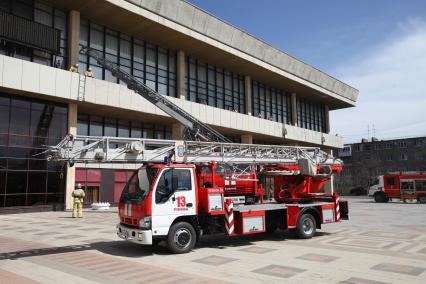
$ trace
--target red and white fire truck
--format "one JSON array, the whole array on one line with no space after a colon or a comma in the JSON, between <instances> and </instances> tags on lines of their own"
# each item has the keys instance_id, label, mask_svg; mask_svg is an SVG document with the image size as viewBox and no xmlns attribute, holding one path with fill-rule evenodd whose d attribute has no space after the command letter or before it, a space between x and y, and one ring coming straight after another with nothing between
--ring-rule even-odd
<instances>
[{"instance_id":1,"label":"red and white fire truck","mask_svg":"<svg viewBox=\"0 0 426 284\"><path fill-rule=\"evenodd\" d=\"M369 196L374 198L375 202L381 203L391 201L389 200L397 199L405 201L408 200L416 200L421 203L426 203L426 172L394 172L387 174L378 176L369 188Z\"/></svg>"},{"instance_id":2,"label":"red and white fire truck","mask_svg":"<svg viewBox=\"0 0 426 284\"><path fill-rule=\"evenodd\" d=\"M316 147L303 147L245 144L233 143L214 129L200 121L122 70L116 65L90 49L84 48L82 52L90 56L122 81L126 83L128 87L183 124L186 128L184 140L166 140L127 138L79 136L68 135L58 145L49 147L48 152L51 159L67 162L71 166L75 163L127 163L142 164L127 183L122 193L119 204L119 212L120 222L117 226L117 234L122 238L135 243L150 245L164 240L171 251L175 253L184 253L190 251L201 236L215 234L225 234L230 237L271 232L277 229L292 229L301 238L312 238L322 224L338 222L342 219L348 219L348 202L339 200L337 193L332 195L320 192L324 183L329 180L332 174L342 170L342 162ZM258 179L259 174L274 176L274 202L264 202L264 190Z\"/></svg>"}]
</instances>

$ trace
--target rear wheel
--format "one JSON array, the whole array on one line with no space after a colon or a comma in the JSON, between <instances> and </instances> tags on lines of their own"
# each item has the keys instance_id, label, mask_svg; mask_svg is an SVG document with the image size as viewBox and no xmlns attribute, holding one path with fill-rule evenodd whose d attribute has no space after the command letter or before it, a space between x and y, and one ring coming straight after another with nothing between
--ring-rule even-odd
<instances>
[{"instance_id":1,"label":"rear wheel","mask_svg":"<svg viewBox=\"0 0 426 284\"><path fill-rule=\"evenodd\" d=\"M374 194L374 199L376 203L384 203L388 201L388 199L384 193L382 192L378 192Z\"/></svg>"},{"instance_id":2,"label":"rear wheel","mask_svg":"<svg viewBox=\"0 0 426 284\"><path fill-rule=\"evenodd\" d=\"M192 225L186 222L180 222L175 224L170 228L167 240L167 244L168 248L172 253L176 253L178 254L182 253L186 253L193 249L195 245L196 241L196 234L195 230Z\"/></svg>"},{"instance_id":3,"label":"rear wheel","mask_svg":"<svg viewBox=\"0 0 426 284\"><path fill-rule=\"evenodd\" d=\"M426 202L426 195L421 195L420 197L419 195L417 199L419 203L425 204Z\"/></svg>"},{"instance_id":4,"label":"rear wheel","mask_svg":"<svg viewBox=\"0 0 426 284\"><path fill-rule=\"evenodd\" d=\"M315 235L316 231L316 223L315 219L312 215L307 213L300 216L295 230L296 236L303 239L307 239L311 238Z\"/></svg>"}]
</instances>

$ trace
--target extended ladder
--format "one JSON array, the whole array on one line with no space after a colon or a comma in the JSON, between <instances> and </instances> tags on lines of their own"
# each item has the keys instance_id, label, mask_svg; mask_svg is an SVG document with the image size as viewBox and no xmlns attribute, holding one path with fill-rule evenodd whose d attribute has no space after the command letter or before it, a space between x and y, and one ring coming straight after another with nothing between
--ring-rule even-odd
<instances>
[{"instance_id":1,"label":"extended ladder","mask_svg":"<svg viewBox=\"0 0 426 284\"><path fill-rule=\"evenodd\" d=\"M230 140L211 127L197 119L193 116L167 99L166 97L161 95L147 86L131 75L121 69L114 63L106 59L98 52L87 47L82 47L80 53L85 54L96 60L98 64L108 70L116 77L127 84L128 88L134 91L169 115L177 120L185 126L184 140L193 140L217 142L231 142Z\"/></svg>"},{"instance_id":2,"label":"extended ladder","mask_svg":"<svg viewBox=\"0 0 426 284\"><path fill-rule=\"evenodd\" d=\"M155 162L163 162L168 159L174 162L185 163L207 163L212 161L229 164L297 164L301 160L307 160L314 165L342 165L342 161L315 147L304 147L246 144L210 142L169 140L134 138L79 136L67 135L57 146L50 146L47 151L49 158L53 160L74 163L132 163Z\"/></svg>"}]
</instances>

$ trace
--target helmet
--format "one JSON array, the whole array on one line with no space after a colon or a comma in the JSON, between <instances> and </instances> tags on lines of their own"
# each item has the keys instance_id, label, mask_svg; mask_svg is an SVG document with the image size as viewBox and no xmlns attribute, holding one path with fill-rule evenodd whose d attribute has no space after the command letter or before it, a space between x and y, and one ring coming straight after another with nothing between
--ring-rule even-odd
<instances>
[{"instance_id":1,"label":"helmet","mask_svg":"<svg viewBox=\"0 0 426 284\"><path fill-rule=\"evenodd\" d=\"M92 71L92 68L90 67L89 66L88 71Z\"/></svg>"},{"instance_id":2,"label":"helmet","mask_svg":"<svg viewBox=\"0 0 426 284\"><path fill-rule=\"evenodd\" d=\"M76 183L76 188L79 189L83 188L82 187L82 186L79 182L77 185Z\"/></svg>"},{"instance_id":3,"label":"helmet","mask_svg":"<svg viewBox=\"0 0 426 284\"><path fill-rule=\"evenodd\" d=\"M77 63L76 62L75 67L78 67L80 65Z\"/></svg>"}]
</instances>

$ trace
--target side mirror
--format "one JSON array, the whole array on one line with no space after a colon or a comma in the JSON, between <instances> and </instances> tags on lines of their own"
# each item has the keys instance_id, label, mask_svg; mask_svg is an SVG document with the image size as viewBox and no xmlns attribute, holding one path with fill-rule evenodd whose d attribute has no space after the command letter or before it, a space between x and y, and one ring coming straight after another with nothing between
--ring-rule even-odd
<instances>
[{"instance_id":1,"label":"side mirror","mask_svg":"<svg viewBox=\"0 0 426 284\"><path fill-rule=\"evenodd\" d=\"M176 175L172 175L172 191L175 192L178 188L178 177Z\"/></svg>"}]
</instances>

